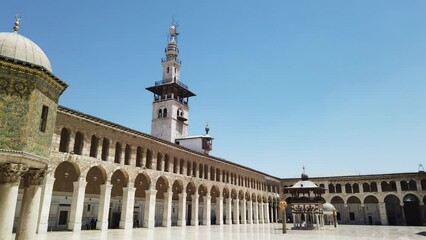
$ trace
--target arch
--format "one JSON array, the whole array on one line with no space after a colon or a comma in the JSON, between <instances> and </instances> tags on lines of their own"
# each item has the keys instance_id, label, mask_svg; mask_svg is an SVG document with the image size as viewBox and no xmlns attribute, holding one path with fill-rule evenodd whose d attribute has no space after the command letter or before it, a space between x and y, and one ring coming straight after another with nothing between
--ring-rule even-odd
<instances>
[{"instance_id":1,"label":"arch","mask_svg":"<svg viewBox=\"0 0 426 240\"><path fill-rule=\"evenodd\" d=\"M130 165L130 162L132 149L131 145L127 144L126 143L125 151L125 155L124 164L126 165Z\"/></svg>"},{"instance_id":2,"label":"arch","mask_svg":"<svg viewBox=\"0 0 426 240\"><path fill-rule=\"evenodd\" d=\"M241 200L245 199L245 195L243 190L239 190L238 193L238 199Z\"/></svg>"},{"instance_id":3,"label":"arch","mask_svg":"<svg viewBox=\"0 0 426 240\"><path fill-rule=\"evenodd\" d=\"M102 148L101 159L104 161L108 161L109 151L109 144L110 144L108 139L107 138L103 138L102 144Z\"/></svg>"},{"instance_id":4,"label":"arch","mask_svg":"<svg viewBox=\"0 0 426 240\"><path fill-rule=\"evenodd\" d=\"M135 198L145 198L146 194L146 190L150 190L149 189L151 185L151 180L148 174L144 173L139 173L136 177L134 181L135 193Z\"/></svg>"},{"instance_id":5,"label":"arch","mask_svg":"<svg viewBox=\"0 0 426 240\"><path fill-rule=\"evenodd\" d=\"M198 167L199 171L199 176L197 177L202 178L203 178L204 170L203 169L203 165L201 162L199 165L199 169Z\"/></svg>"},{"instance_id":6,"label":"arch","mask_svg":"<svg viewBox=\"0 0 426 240\"><path fill-rule=\"evenodd\" d=\"M422 179L421 182L421 188L423 191L426 190L426 179Z\"/></svg>"},{"instance_id":7,"label":"arch","mask_svg":"<svg viewBox=\"0 0 426 240\"><path fill-rule=\"evenodd\" d=\"M371 190L370 189L370 185L366 182L364 182L363 185L363 192L370 192Z\"/></svg>"},{"instance_id":8,"label":"arch","mask_svg":"<svg viewBox=\"0 0 426 240\"><path fill-rule=\"evenodd\" d=\"M403 224L402 213L400 205L400 200L396 195L392 194L388 194L384 199L384 202L386 207L386 211L387 215L388 225L399 225Z\"/></svg>"},{"instance_id":9,"label":"arch","mask_svg":"<svg viewBox=\"0 0 426 240\"><path fill-rule=\"evenodd\" d=\"M184 159L180 159L179 168L179 174L182 174L183 176L184 172L185 160Z\"/></svg>"},{"instance_id":10,"label":"arch","mask_svg":"<svg viewBox=\"0 0 426 240\"><path fill-rule=\"evenodd\" d=\"M344 204L344 200L339 196L335 196L331 199L330 203L333 204Z\"/></svg>"},{"instance_id":11,"label":"arch","mask_svg":"<svg viewBox=\"0 0 426 240\"><path fill-rule=\"evenodd\" d=\"M376 197L372 195L369 195L365 197L363 202L365 203L363 204L378 204L379 202L377 198L378 197Z\"/></svg>"},{"instance_id":12,"label":"arch","mask_svg":"<svg viewBox=\"0 0 426 240\"><path fill-rule=\"evenodd\" d=\"M417 191L417 184L415 180L410 180L408 184L409 186L409 190L412 191Z\"/></svg>"},{"instance_id":13,"label":"arch","mask_svg":"<svg viewBox=\"0 0 426 240\"><path fill-rule=\"evenodd\" d=\"M178 160L175 156L173 159L173 173L177 174L178 172L178 166L179 168Z\"/></svg>"},{"instance_id":14,"label":"arch","mask_svg":"<svg viewBox=\"0 0 426 240\"><path fill-rule=\"evenodd\" d=\"M216 168L216 181L219 182L220 182L221 176L220 172L221 172L219 168Z\"/></svg>"},{"instance_id":15,"label":"arch","mask_svg":"<svg viewBox=\"0 0 426 240\"><path fill-rule=\"evenodd\" d=\"M152 151L149 149L147 149L146 158L146 168L151 169L152 169Z\"/></svg>"},{"instance_id":16,"label":"arch","mask_svg":"<svg viewBox=\"0 0 426 240\"><path fill-rule=\"evenodd\" d=\"M220 197L220 191L218 186L214 185L213 185L210 190L210 194L212 203L216 203L218 200L216 198Z\"/></svg>"},{"instance_id":17,"label":"arch","mask_svg":"<svg viewBox=\"0 0 426 240\"><path fill-rule=\"evenodd\" d=\"M123 196L123 188L126 187L127 187L129 178L128 174L125 170L119 169L118 169L112 174L111 179L112 188L111 191L111 197L114 197Z\"/></svg>"},{"instance_id":18,"label":"arch","mask_svg":"<svg viewBox=\"0 0 426 240\"><path fill-rule=\"evenodd\" d=\"M136 152L136 167L142 167L142 158L143 152L142 147L138 146Z\"/></svg>"},{"instance_id":19,"label":"arch","mask_svg":"<svg viewBox=\"0 0 426 240\"><path fill-rule=\"evenodd\" d=\"M82 155L82 153L84 145L84 134L78 131L77 131L75 135L74 150L74 154Z\"/></svg>"},{"instance_id":20,"label":"arch","mask_svg":"<svg viewBox=\"0 0 426 240\"><path fill-rule=\"evenodd\" d=\"M246 201L250 201L251 200L251 196L249 191L246 191L245 196Z\"/></svg>"},{"instance_id":21,"label":"arch","mask_svg":"<svg viewBox=\"0 0 426 240\"><path fill-rule=\"evenodd\" d=\"M175 200L179 200L179 193L180 195L183 191L183 187L184 185L182 181L178 179L176 179L173 183L172 188L173 194L172 199Z\"/></svg>"},{"instance_id":22,"label":"arch","mask_svg":"<svg viewBox=\"0 0 426 240\"><path fill-rule=\"evenodd\" d=\"M230 196L230 192L228 188L224 188L223 191L223 195L224 199L231 197Z\"/></svg>"},{"instance_id":23,"label":"arch","mask_svg":"<svg viewBox=\"0 0 426 240\"><path fill-rule=\"evenodd\" d=\"M60 138L59 151L62 152L69 152L70 136L70 130L64 127L63 129L62 127Z\"/></svg>"},{"instance_id":24,"label":"arch","mask_svg":"<svg viewBox=\"0 0 426 240\"><path fill-rule=\"evenodd\" d=\"M168 191L169 185L169 180L164 176L159 176L157 180L156 181L156 187L155 187L157 191L156 198L159 199L164 199L164 193Z\"/></svg>"},{"instance_id":25,"label":"arch","mask_svg":"<svg viewBox=\"0 0 426 240\"><path fill-rule=\"evenodd\" d=\"M170 170L170 160L168 154L165 154L164 159L164 170L165 172L169 172Z\"/></svg>"},{"instance_id":26,"label":"arch","mask_svg":"<svg viewBox=\"0 0 426 240\"><path fill-rule=\"evenodd\" d=\"M208 176L209 172L209 168L207 164L205 164L204 167L204 179L209 180L209 174Z\"/></svg>"},{"instance_id":27,"label":"arch","mask_svg":"<svg viewBox=\"0 0 426 240\"><path fill-rule=\"evenodd\" d=\"M401 181L400 182L401 190L404 191L408 191L409 189L409 187L407 181L403 180Z\"/></svg>"},{"instance_id":28,"label":"arch","mask_svg":"<svg viewBox=\"0 0 426 240\"><path fill-rule=\"evenodd\" d=\"M216 171L214 167L212 165L210 168L210 179L208 180L215 181L215 175Z\"/></svg>"},{"instance_id":29,"label":"arch","mask_svg":"<svg viewBox=\"0 0 426 240\"><path fill-rule=\"evenodd\" d=\"M347 183L345 185L345 192L348 193L352 193L352 188L351 184Z\"/></svg>"},{"instance_id":30,"label":"arch","mask_svg":"<svg viewBox=\"0 0 426 240\"><path fill-rule=\"evenodd\" d=\"M115 150L115 154L114 163L120 163L121 153L122 155L121 143L117 142L116 141Z\"/></svg>"},{"instance_id":31,"label":"arch","mask_svg":"<svg viewBox=\"0 0 426 240\"><path fill-rule=\"evenodd\" d=\"M94 166L89 169L89 170L86 175L86 183L87 181L85 192L87 194L100 194L100 186L104 184L107 179L107 175L105 170L100 166Z\"/></svg>"},{"instance_id":32,"label":"arch","mask_svg":"<svg viewBox=\"0 0 426 240\"><path fill-rule=\"evenodd\" d=\"M80 176L80 170L77 164L67 161L60 163L55 170L54 176L55 178L53 189L53 191L66 192L72 192L73 190L73 182L77 181L79 176Z\"/></svg>"},{"instance_id":33,"label":"arch","mask_svg":"<svg viewBox=\"0 0 426 240\"><path fill-rule=\"evenodd\" d=\"M336 193L342 193L342 189L341 184L336 184Z\"/></svg>"},{"instance_id":34,"label":"arch","mask_svg":"<svg viewBox=\"0 0 426 240\"><path fill-rule=\"evenodd\" d=\"M163 169L161 168L163 168L162 164L163 166L163 157L161 153L159 151L157 154L156 165L156 170L158 171L162 171Z\"/></svg>"},{"instance_id":35,"label":"arch","mask_svg":"<svg viewBox=\"0 0 426 240\"><path fill-rule=\"evenodd\" d=\"M163 118L167 118L167 108L164 108L163 111Z\"/></svg>"},{"instance_id":36,"label":"arch","mask_svg":"<svg viewBox=\"0 0 426 240\"><path fill-rule=\"evenodd\" d=\"M197 172L197 163L195 162L193 162L192 171L192 176L194 177L198 177L196 176Z\"/></svg>"},{"instance_id":37,"label":"arch","mask_svg":"<svg viewBox=\"0 0 426 240\"><path fill-rule=\"evenodd\" d=\"M237 199L237 195L238 197L236 189L233 188L231 191L231 198L233 199Z\"/></svg>"},{"instance_id":38,"label":"arch","mask_svg":"<svg viewBox=\"0 0 426 240\"><path fill-rule=\"evenodd\" d=\"M162 118L163 114L162 113L162 109L159 109L158 112L158 118Z\"/></svg>"},{"instance_id":39,"label":"arch","mask_svg":"<svg viewBox=\"0 0 426 240\"><path fill-rule=\"evenodd\" d=\"M192 172L192 163L189 161L187 161L187 169L186 167L187 172L187 176L191 176Z\"/></svg>"},{"instance_id":40,"label":"arch","mask_svg":"<svg viewBox=\"0 0 426 240\"><path fill-rule=\"evenodd\" d=\"M252 193L251 198L252 202L256 202L257 200L256 194L254 193Z\"/></svg>"},{"instance_id":41,"label":"arch","mask_svg":"<svg viewBox=\"0 0 426 240\"><path fill-rule=\"evenodd\" d=\"M354 196L350 196L347 200L347 204L361 204L361 201L358 197Z\"/></svg>"},{"instance_id":42,"label":"arch","mask_svg":"<svg viewBox=\"0 0 426 240\"><path fill-rule=\"evenodd\" d=\"M359 188L359 184L358 183L354 183L352 186L353 193L359 193L360 192Z\"/></svg>"},{"instance_id":43,"label":"arch","mask_svg":"<svg viewBox=\"0 0 426 240\"><path fill-rule=\"evenodd\" d=\"M91 140L90 151L89 156L95 158L97 158L99 142L99 138L95 135L92 135Z\"/></svg>"},{"instance_id":44,"label":"arch","mask_svg":"<svg viewBox=\"0 0 426 240\"><path fill-rule=\"evenodd\" d=\"M418 226L422 225L421 214L423 212L419 204L419 199L416 195L412 194L407 194L403 197L404 209L404 214L407 226Z\"/></svg>"},{"instance_id":45,"label":"arch","mask_svg":"<svg viewBox=\"0 0 426 240\"><path fill-rule=\"evenodd\" d=\"M376 182L372 182L370 186L371 192L378 192L378 191L377 183Z\"/></svg>"}]
</instances>

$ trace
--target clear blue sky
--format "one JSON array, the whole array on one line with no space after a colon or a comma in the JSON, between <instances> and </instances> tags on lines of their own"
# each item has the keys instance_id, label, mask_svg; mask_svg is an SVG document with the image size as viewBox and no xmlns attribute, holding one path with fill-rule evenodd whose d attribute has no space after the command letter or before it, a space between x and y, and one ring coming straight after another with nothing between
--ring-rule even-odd
<instances>
[{"instance_id":1,"label":"clear blue sky","mask_svg":"<svg viewBox=\"0 0 426 240\"><path fill-rule=\"evenodd\" d=\"M299 177L303 164L311 176L388 173L417 171L419 163L426 164L426 1L337 1L228 1L76 1L30 1L17 0L0 3L0 31L11 31L15 14L20 13L22 17L20 33L36 42L49 57L55 74L70 85L60 100L60 104L146 133L150 133L152 94L144 89L161 79L161 63L171 18L175 15L181 34L179 38L180 58L182 62L181 80L198 95L190 100L190 134L201 134L207 121L215 138L213 155L280 177Z\"/></svg>"}]
</instances>

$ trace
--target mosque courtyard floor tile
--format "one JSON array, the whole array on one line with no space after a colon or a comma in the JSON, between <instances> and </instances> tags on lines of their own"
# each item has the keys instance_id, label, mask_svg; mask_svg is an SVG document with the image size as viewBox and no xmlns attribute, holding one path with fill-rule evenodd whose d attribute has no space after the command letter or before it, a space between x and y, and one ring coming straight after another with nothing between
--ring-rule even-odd
<instances>
[{"instance_id":1,"label":"mosque courtyard floor tile","mask_svg":"<svg viewBox=\"0 0 426 240\"><path fill-rule=\"evenodd\" d=\"M352 225L340 225L338 228L326 227L321 230L288 230L286 234L282 233L282 224L271 224L259 225L240 225L208 226L200 226L196 227L190 226L183 228L178 227L166 228L159 227L152 229L141 228L129 230L114 229L102 232L100 231L83 231L78 233L68 232L52 232L38 235L38 240L76 240L80 239L89 240L117 240L121 239L128 240L139 239L172 240L225 240L229 239L236 240L267 240L284 239L311 240L322 239L326 240L367 239L426 239L426 227L390 226L374 226Z\"/></svg>"}]
</instances>

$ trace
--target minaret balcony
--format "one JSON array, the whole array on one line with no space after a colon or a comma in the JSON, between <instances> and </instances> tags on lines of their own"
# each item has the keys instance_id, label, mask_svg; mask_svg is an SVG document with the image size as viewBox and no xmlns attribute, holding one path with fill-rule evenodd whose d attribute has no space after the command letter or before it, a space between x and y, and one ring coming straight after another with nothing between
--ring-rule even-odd
<instances>
[{"instance_id":1,"label":"minaret balcony","mask_svg":"<svg viewBox=\"0 0 426 240\"><path fill-rule=\"evenodd\" d=\"M172 78L168 78L170 79L165 79L158 81L155 82L155 86L163 85L165 84L176 83L180 86L186 89L188 89L188 86L185 84Z\"/></svg>"},{"instance_id":2,"label":"minaret balcony","mask_svg":"<svg viewBox=\"0 0 426 240\"><path fill-rule=\"evenodd\" d=\"M174 61L178 63L179 64L181 64L181 61L180 60L176 58L172 59L168 58L163 58L161 59L162 63L170 61Z\"/></svg>"}]
</instances>

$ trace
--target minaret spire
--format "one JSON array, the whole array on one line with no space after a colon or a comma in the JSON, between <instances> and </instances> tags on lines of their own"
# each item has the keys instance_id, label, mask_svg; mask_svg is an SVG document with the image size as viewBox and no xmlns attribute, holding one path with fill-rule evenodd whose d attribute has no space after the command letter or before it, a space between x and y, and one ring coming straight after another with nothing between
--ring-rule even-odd
<instances>
[{"instance_id":1,"label":"minaret spire","mask_svg":"<svg viewBox=\"0 0 426 240\"><path fill-rule=\"evenodd\" d=\"M21 18L19 14L16 14L15 19L14 27L13 28L15 33L17 33L19 29L20 23Z\"/></svg>"}]
</instances>

